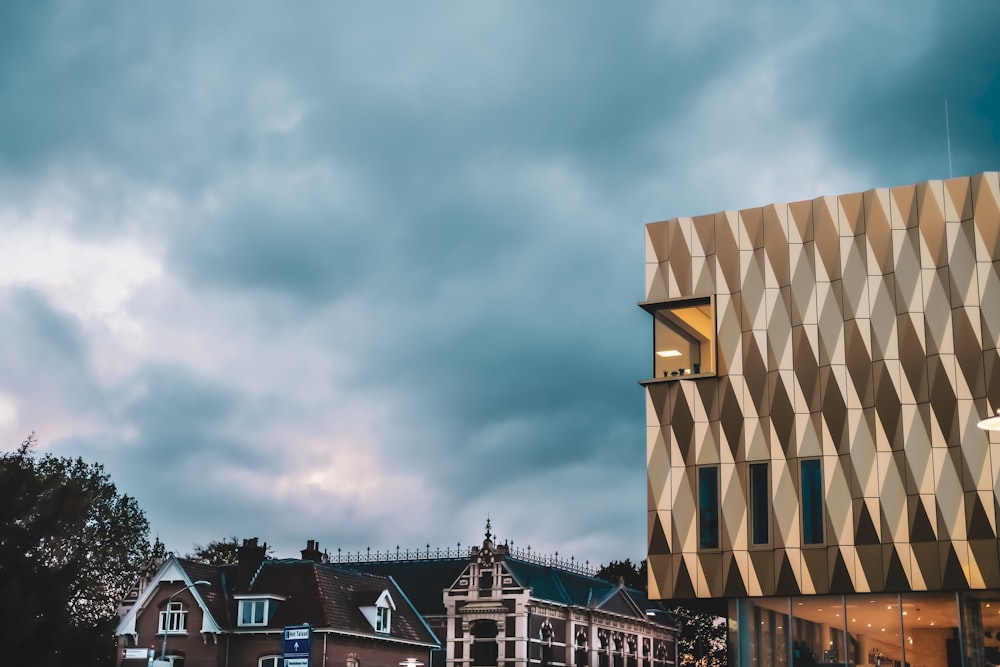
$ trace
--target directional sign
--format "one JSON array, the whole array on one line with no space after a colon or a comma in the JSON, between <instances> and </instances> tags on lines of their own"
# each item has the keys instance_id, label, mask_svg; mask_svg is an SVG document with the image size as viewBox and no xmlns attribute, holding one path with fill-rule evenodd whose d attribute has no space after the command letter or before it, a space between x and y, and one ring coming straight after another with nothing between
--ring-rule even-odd
<instances>
[{"instance_id":1,"label":"directional sign","mask_svg":"<svg viewBox=\"0 0 1000 667\"><path fill-rule=\"evenodd\" d=\"M284 658L284 667L309 667L309 658L303 657L301 658Z\"/></svg>"},{"instance_id":2,"label":"directional sign","mask_svg":"<svg viewBox=\"0 0 1000 667\"><path fill-rule=\"evenodd\" d=\"M285 658L286 667L308 667L308 660L311 650L311 626L307 625L289 626L284 628L283 635L283 658ZM305 662L301 663L297 662L290 663L289 658L304 658Z\"/></svg>"},{"instance_id":3,"label":"directional sign","mask_svg":"<svg viewBox=\"0 0 1000 667\"><path fill-rule=\"evenodd\" d=\"M123 650L123 659L147 659L152 657L153 651L152 649L144 648L127 648Z\"/></svg>"}]
</instances>

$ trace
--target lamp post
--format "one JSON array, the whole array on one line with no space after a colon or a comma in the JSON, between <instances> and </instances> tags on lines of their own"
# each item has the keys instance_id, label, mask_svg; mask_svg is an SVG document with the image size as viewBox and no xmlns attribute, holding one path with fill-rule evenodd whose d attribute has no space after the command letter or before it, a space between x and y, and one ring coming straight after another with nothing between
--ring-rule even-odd
<instances>
[{"instance_id":1,"label":"lamp post","mask_svg":"<svg viewBox=\"0 0 1000 667\"><path fill-rule=\"evenodd\" d=\"M177 591L169 596L166 608L166 614L163 632L164 633L161 654L161 659L165 659L166 655L167 641L169 633L170 607L175 597L185 591L198 586L211 586L211 582L204 580L198 580Z\"/></svg>"}]
</instances>

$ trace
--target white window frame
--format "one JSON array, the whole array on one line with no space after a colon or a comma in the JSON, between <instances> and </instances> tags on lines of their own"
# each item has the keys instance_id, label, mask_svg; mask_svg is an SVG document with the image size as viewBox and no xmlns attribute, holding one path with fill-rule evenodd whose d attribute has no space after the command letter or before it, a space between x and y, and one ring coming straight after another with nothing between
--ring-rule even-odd
<instances>
[{"instance_id":1,"label":"white window frame","mask_svg":"<svg viewBox=\"0 0 1000 667\"><path fill-rule=\"evenodd\" d=\"M187 634L186 626L187 616L188 612L180 601L169 601L167 606L164 610L159 612L158 634Z\"/></svg>"},{"instance_id":2,"label":"white window frame","mask_svg":"<svg viewBox=\"0 0 1000 667\"><path fill-rule=\"evenodd\" d=\"M247 599L239 600L239 610L238 625L242 627L260 626L264 626L268 624L271 600L264 598ZM261 621L256 620L257 616L255 612L259 604L262 608ZM249 616L250 620L246 620L247 615L245 611L249 608L250 611Z\"/></svg>"},{"instance_id":3,"label":"white window frame","mask_svg":"<svg viewBox=\"0 0 1000 667\"><path fill-rule=\"evenodd\" d=\"M387 605L378 605L376 608L376 616L375 631L378 633L385 633L389 635L391 626L391 608Z\"/></svg>"},{"instance_id":4,"label":"white window frame","mask_svg":"<svg viewBox=\"0 0 1000 667\"><path fill-rule=\"evenodd\" d=\"M263 656L258 659L258 667L283 667L283 657L280 655L271 655L269 656Z\"/></svg>"}]
</instances>

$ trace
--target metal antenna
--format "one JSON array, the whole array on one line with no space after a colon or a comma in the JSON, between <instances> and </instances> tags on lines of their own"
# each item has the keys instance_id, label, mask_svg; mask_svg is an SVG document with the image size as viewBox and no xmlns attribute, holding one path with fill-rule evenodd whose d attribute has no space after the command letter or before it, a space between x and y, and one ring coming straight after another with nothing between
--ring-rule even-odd
<instances>
[{"instance_id":1,"label":"metal antenna","mask_svg":"<svg viewBox=\"0 0 1000 667\"><path fill-rule=\"evenodd\" d=\"M945 110L946 132L948 156L949 172L949 178L953 178L952 165L951 145L950 140L950 126L948 112L948 102L946 97L945 99Z\"/></svg>"}]
</instances>

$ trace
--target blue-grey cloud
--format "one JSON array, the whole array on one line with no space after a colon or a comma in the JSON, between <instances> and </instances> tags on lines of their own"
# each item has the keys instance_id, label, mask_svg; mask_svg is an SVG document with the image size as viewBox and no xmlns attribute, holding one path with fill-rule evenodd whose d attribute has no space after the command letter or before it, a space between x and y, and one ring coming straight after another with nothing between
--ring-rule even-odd
<instances>
[{"instance_id":1,"label":"blue-grey cloud","mask_svg":"<svg viewBox=\"0 0 1000 667\"><path fill-rule=\"evenodd\" d=\"M634 304L643 297L643 222L763 203L946 176L943 102L948 97L955 174L994 168L1000 163L1000 60L991 31L1000 10L977 3L921 0L904 12L863 2L603 6L553 3L301 4L293 12L260 2L101 5L66 2L7 3L0 15L0 233L49 234L100 245L128 239L157 270L122 285L112 317L34 271L0 275L0 318L9 334L0 347L0 388L46 442L46 426L58 435L52 449L100 459L142 502L173 549L231 534L258 534L290 553L310 536L329 546L383 548L476 541L486 512L510 539L595 560L641 556L645 526L643 392L635 382L649 373L649 321Z\"/></svg>"}]
</instances>

